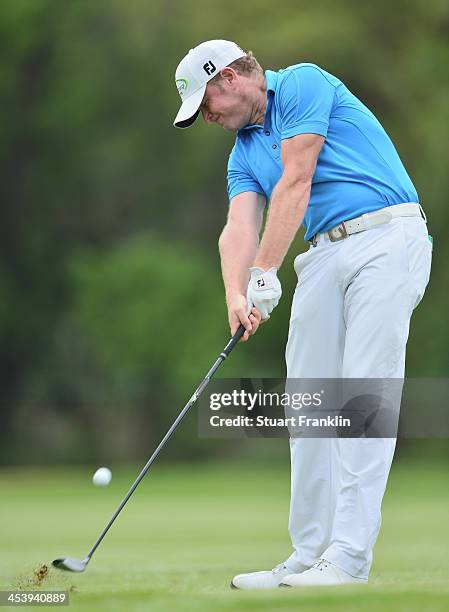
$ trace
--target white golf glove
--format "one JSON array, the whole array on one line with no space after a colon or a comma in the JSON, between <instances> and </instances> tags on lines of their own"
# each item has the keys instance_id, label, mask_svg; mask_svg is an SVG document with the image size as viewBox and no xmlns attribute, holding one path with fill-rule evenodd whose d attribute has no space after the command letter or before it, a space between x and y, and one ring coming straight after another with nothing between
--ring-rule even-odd
<instances>
[{"instance_id":1,"label":"white golf glove","mask_svg":"<svg viewBox=\"0 0 449 612\"><path fill-rule=\"evenodd\" d=\"M248 312L254 305L260 313L262 320L268 319L272 311L278 304L282 294L281 284L277 276L277 269L273 267L266 271L260 268L254 267L250 269L251 277L248 286L247 292Z\"/></svg>"}]
</instances>

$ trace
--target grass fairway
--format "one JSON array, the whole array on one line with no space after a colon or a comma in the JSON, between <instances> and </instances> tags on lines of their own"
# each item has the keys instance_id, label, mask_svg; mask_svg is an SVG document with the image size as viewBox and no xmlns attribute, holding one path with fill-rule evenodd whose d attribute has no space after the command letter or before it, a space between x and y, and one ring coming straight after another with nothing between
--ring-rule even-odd
<instances>
[{"instance_id":1,"label":"grass fairway","mask_svg":"<svg viewBox=\"0 0 449 612\"><path fill-rule=\"evenodd\" d=\"M289 487L288 465L258 465L253 473L248 464L238 465L211 464L180 466L155 465L152 474L145 479L108 535L84 574L68 574L52 569L42 588L71 590L70 609L98 610L155 611L188 610L215 612L221 610L363 610L428 611L449 609L449 505L448 466L441 463L418 463L402 459L393 468L383 510L383 527L375 552L375 560L369 586L299 590L287 589L262 592L241 592L228 589L229 581L234 573L270 568L288 556L290 547L287 530ZM90 481L91 469L12 469L0 471L1 505L0 585L3 590L24 585L36 566L59 556L84 556L136 475L136 470L115 470L111 485L105 489L94 488Z\"/></svg>"}]
</instances>

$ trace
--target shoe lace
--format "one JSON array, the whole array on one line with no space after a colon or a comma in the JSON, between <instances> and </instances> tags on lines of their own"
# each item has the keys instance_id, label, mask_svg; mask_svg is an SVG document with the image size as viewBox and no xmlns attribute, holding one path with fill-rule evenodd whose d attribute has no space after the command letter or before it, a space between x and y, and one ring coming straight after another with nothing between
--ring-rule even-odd
<instances>
[{"instance_id":1,"label":"shoe lace","mask_svg":"<svg viewBox=\"0 0 449 612\"><path fill-rule=\"evenodd\" d=\"M324 569L328 567L328 563L325 559L321 559L316 563L312 566L312 567L319 570L319 571L323 571Z\"/></svg>"},{"instance_id":2,"label":"shoe lace","mask_svg":"<svg viewBox=\"0 0 449 612\"><path fill-rule=\"evenodd\" d=\"M287 568L286 567L284 563L281 563L276 566L276 567L272 569L272 573L274 574L278 573L283 570Z\"/></svg>"}]
</instances>

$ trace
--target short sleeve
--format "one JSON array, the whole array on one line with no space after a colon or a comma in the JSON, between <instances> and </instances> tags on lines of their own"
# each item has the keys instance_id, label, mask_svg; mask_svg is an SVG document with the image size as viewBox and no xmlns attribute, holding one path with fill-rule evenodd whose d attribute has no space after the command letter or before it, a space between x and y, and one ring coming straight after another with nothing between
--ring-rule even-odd
<instances>
[{"instance_id":1,"label":"short sleeve","mask_svg":"<svg viewBox=\"0 0 449 612\"><path fill-rule=\"evenodd\" d=\"M282 81L278 89L278 100L279 112L282 120L281 139L290 138L299 134L312 133L326 137L329 125L329 121L335 96L335 86L326 77L318 67L307 65L290 70L288 75Z\"/></svg>"},{"instance_id":2,"label":"short sleeve","mask_svg":"<svg viewBox=\"0 0 449 612\"><path fill-rule=\"evenodd\" d=\"M227 188L229 200L241 193L250 191L260 193L264 195L264 192L258 181L251 175L240 153L237 148L237 142L229 157L227 169Z\"/></svg>"}]
</instances>

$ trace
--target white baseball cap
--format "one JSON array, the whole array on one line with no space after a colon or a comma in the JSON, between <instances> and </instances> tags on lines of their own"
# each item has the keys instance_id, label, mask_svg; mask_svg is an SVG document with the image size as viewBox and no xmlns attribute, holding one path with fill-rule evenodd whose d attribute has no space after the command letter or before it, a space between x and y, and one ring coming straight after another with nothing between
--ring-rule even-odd
<instances>
[{"instance_id":1,"label":"white baseball cap","mask_svg":"<svg viewBox=\"0 0 449 612\"><path fill-rule=\"evenodd\" d=\"M175 75L176 86L183 102L173 124L177 128L186 128L193 124L199 113L199 107L202 102L208 81L218 74L220 70L246 54L236 43L224 40L210 40L202 43L190 50L177 67Z\"/></svg>"}]
</instances>

